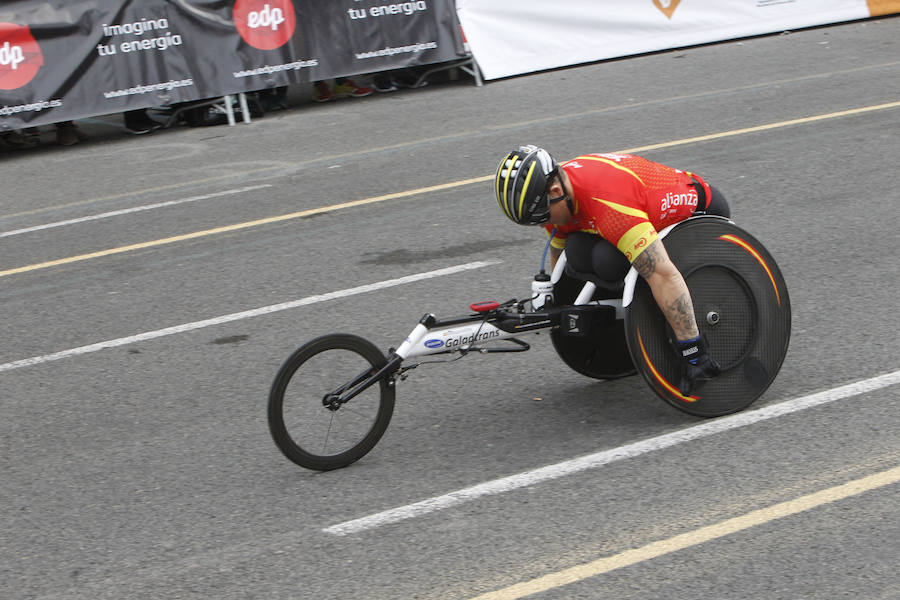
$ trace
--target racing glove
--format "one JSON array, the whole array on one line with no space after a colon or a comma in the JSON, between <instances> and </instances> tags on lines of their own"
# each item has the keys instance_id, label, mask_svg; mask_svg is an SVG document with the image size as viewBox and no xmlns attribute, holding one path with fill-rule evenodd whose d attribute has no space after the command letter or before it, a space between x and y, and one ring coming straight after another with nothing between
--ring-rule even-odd
<instances>
[{"instance_id":1,"label":"racing glove","mask_svg":"<svg viewBox=\"0 0 900 600\"><path fill-rule=\"evenodd\" d=\"M717 362L709 356L706 343L701 335L696 338L688 340L675 340L676 350L681 360L681 377L679 389L683 396L688 396L698 390L708 381L718 376L721 371Z\"/></svg>"}]
</instances>

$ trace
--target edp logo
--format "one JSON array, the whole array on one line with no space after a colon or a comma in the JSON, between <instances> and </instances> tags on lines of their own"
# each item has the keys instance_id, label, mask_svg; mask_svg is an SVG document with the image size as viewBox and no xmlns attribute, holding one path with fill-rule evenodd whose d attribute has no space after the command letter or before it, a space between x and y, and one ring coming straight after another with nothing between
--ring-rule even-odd
<instances>
[{"instance_id":1,"label":"edp logo","mask_svg":"<svg viewBox=\"0 0 900 600\"><path fill-rule=\"evenodd\" d=\"M14 70L17 70L19 64L25 61L25 59L23 50L18 46L11 46L7 40L0 49L0 65L7 66Z\"/></svg>"},{"instance_id":2,"label":"edp logo","mask_svg":"<svg viewBox=\"0 0 900 600\"><path fill-rule=\"evenodd\" d=\"M31 33L29 27L12 23L0 22L0 90L15 90L27 85L37 74L44 63L44 58L40 47Z\"/></svg>"},{"instance_id":3,"label":"edp logo","mask_svg":"<svg viewBox=\"0 0 900 600\"><path fill-rule=\"evenodd\" d=\"M277 31L279 26L286 21L283 11L279 8L272 8L269 4L265 4L262 10L257 12L249 12L248 17L247 24L250 28L255 29L262 27L270 28L273 31Z\"/></svg>"},{"instance_id":4,"label":"edp logo","mask_svg":"<svg viewBox=\"0 0 900 600\"><path fill-rule=\"evenodd\" d=\"M270 50L278 48L287 43L293 37L296 27L297 17L292 0L236 0L233 9L233 19L237 30L243 40L251 46L263 50Z\"/></svg>"}]
</instances>

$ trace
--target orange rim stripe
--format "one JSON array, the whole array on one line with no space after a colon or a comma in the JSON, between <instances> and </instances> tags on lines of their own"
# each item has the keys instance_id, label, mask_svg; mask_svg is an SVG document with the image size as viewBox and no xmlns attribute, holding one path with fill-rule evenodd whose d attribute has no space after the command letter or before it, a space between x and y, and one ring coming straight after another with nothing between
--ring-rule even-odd
<instances>
[{"instance_id":1,"label":"orange rim stripe","mask_svg":"<svg viewBox=\"0 0 900 600\"><path fill-rule=\"evenodd\" d=\"M744 240L730 234L720 235L719 238L733 243L742 247L749 253L759 262L766 272L773 286L776 296L779 307L781 304L780 297L780 293L772 272L768 265L756 250Z\"/></svg>"},{"instance_id":2,"label":"orange rim stripe","mask_svg":"<svg viewBox=\"0 0 900 600\"><path fill-rule=\"evenodd\" d=\"M656 369L649 357L644 346L640 330L638 326L637 331L638 341L645 361L655 379L668 391L677 398L687 402L695 402L701 398L697 396L685 396L681 394L679 390L666 380Z\"/></svg>"}]
</instances>

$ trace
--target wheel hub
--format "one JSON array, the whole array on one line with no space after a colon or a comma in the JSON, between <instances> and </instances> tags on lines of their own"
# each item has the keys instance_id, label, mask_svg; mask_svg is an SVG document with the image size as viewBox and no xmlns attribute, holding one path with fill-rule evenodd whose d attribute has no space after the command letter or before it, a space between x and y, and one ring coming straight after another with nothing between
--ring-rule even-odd
<instances>
[{"instance_id":1,"label":"wheel hub","mask_svg":"<svg viewBox=\"0 0 900 600\"><path fill-rule=\"evenodd\" d=\"M324 396L322 402L323 406L329 410L334 412L338 410L342 406L339 400L339 396L329 393Z\"/></svg>"}]
</instances>

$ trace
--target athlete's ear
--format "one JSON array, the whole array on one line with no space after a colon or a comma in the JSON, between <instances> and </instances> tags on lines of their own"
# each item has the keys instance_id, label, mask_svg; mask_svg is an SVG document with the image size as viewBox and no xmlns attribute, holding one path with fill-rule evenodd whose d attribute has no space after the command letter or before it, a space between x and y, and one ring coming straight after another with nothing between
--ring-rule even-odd
<instances>
[{"instance_id":1,"label":"athlete's ear","mask_svg":"<svg viewBox=\"0 0 900 600\"><path fill-rule=\"evenodd\" d=\"M550 198L556 198L562 196L565 192L560 177L557 175L553 177L548 188Z\"/></svg>"}]
</instances>

